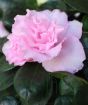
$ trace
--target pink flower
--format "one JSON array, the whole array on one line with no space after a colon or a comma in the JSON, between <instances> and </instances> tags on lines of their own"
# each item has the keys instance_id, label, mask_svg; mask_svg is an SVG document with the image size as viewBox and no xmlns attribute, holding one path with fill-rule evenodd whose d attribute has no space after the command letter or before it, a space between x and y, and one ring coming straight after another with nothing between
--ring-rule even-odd
<instances>
[{"instance_id":1,"label":"pink flower","mask_svg":"<svg viewBox=\"0 0 88 105\"><path fill-rule=\"evenodd\" d=\"M2 21L0 21L0 38L6 37L8 34L9 36L9 32L6 30Z\"/></svg>"},{"instance_id":2,"label":"pink flower","mask_svg":"<svg viewBox=\"0 0 88 105\"><path fill-rule=\"evenodd\" d=\"M14 65L20 65L20 66L26 63L27 62L37 62L42 63L43 67L48 71L50 72L63 71L67 71L73 73L77 72L78 70L82 69L83 65L83 63L82 63L85 59L85 55L83 47L79 39L81 38L82 32L82 23L79 22L75 20L71 21L68 21L68 17L67 17L66 13L60 11L56 9L56 10L51 11L47 10L41 11L40 12L33 10L27 10L27 14L25 15L17 15L15 18L15 22L13 25L12 30L12 34L8 36L8 42L4 45L2 50L10 64L14 63Z\"/></svg>"}]
</instances>

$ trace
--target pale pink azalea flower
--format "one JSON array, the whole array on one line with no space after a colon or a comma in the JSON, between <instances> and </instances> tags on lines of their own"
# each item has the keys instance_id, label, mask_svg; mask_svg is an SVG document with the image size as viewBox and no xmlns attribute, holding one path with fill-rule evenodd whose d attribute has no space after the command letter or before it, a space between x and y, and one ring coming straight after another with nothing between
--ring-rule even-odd
<instances>
[{"instance_id":1,"label":"pale pink azalea flower","mask_svg":"<svg viewBox=\"0 0 88 105\"><path fill-rule=\"evenodd\" d=\"M10 34L9 33L6 29L2 21L0 21L0 38L6 37Z\"/></svg>"},{"instance_id":2,"label":"pale pink azalea flower","mask_svg":"<svg viewBox=\"0 0 88 105\"><path fill-rule=\"evenodd\" d=\"M52 11L46 10L42 11L28 10L26 15L17 15L15 18L15 22L12 27L12 31L11 35L8 36L8 42L5 43L2 50L10 64L14 63L14 65L18 65L22 66L23 65L27 62L35 62L42 63L42 65L45 69L46 70L50 72L63 71L74 73L83 68L83 61L86 59L83 47L80 41L80 39L82 35L82 23L79 22L75 20L71 21L68 21L68 17L66 13L61 11L57 9L56 9Z\"/></svg>"}]
</instances>

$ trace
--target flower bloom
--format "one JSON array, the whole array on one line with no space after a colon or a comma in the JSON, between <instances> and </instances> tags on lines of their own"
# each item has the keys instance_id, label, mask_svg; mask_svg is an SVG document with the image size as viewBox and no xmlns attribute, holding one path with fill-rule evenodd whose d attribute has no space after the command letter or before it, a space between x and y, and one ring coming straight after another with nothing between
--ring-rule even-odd
<instances>
[{"instance_id":1,"label":"flower bloom","mask_svg":"<svg viewBox=\"0 0 88 105\"><path fill-rule=\"evenodd\" d=\"M9 32L6 30L2 21L0 21L0 38L6 37L8 34L9 36Z\"/></svg>"},{"instance_id":2,"label":"flower bloom","mask_svg":"<svg viewBox=\"0 0 88 105\"><path fill-rule=\"evenodd\" d=\"M15 18L15 22L12 27L12 33L8 36L8 40L3 47L3 52L5 55L10 64L14 63L14 65L19 65L21 66L27 62L35 62L42 63L42 65L46 70L50 72L63 71L67 71L73 73L77 72L78 70L82 69L83 65L83 61L85 60L85 55L83 47L79 39L81 38L82 32L82 23L79 22L75 20L71 21L68 21L68 17L67 17L66 13L62 12L59 10L56 9L52 11L47 10L41 11L40 12L33 10L27 10L27 14L25 15L17 15Z\"/></svg>"}]
</instances>

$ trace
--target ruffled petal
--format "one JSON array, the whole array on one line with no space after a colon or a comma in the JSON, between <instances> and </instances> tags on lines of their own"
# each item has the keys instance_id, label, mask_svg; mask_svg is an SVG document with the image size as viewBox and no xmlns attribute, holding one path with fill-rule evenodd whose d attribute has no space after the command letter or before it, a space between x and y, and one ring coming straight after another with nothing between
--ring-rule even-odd
<instances>
[{"instance_id":1,"label":"ruffled petal","mask_svg":"<svg viewBox=\"0 0 88 105\"><path fill-rule=\"evenodd\" d=\"M66 13L64 12L59 11L61 10L56 9L52 11L51 15L51 19L55 21L57 21L55 22L62 26L65 26L65 28L68 22L68 17Z\"/></svg>"},{"instance_id":2,"label":"ruffled petal","mask_svg":"<svg viewBox=\"0 0 88 105\"><path fill-rule=\"evenodd\" d=\"M82 34L82 23L75 20L74 21L70 21L68 27L67 35L74 36L76 36L79 40L81 38Z\"/></svg>"},{"instance_id":3,"label":"ruffled petal","mask_svg":"<svg viewBox=\"0 0 88 105\"><path fill-rule=\"evenodd\" d=\"M5 37L9 35L9 32L6 30L2 21L0 21L0 38L1 38Z\"/></svg>"},{"instance_id":4,"label":"ruffled petal","mask_svg":"<svg viewBox=\"0 0 88 105\"><path fill-rule=\"evenodd\" d=\"M60 55L59 55L53 59L48 61L43 62L42 64L45 69L50 72L63 71L67 71L73 73L77 72L79 70L83 67L83 63L82 63L85 59L85 55L83 47L79 40L75 37L69 37L68 39L64 41L61 52L60 51Z\"/></svg>"}]
</instances>

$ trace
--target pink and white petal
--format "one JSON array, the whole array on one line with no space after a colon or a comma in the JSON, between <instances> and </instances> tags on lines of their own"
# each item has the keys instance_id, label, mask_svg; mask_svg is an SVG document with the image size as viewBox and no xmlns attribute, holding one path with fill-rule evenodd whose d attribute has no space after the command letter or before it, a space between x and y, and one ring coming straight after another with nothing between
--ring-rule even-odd
<instances>
[{"instance_id":1,"label":"pink and white petal","mask_svg":"<svg viewBox=\"0 0 88 105\"><path fill-rule=\"evenodd\" d=\"M17 52L15 50L14 51L12 47L14 46L11 43L10 41L7 41L4 45L2 49L2 51L5 55L6 56L6 59L9 62L9 64L19 65L19 66L22 66L26 61L24 61L24 59L22 58L21 54L22 55L21 52L19 52L20 54L18 55ZM20 55L20 56L19 56Z\"/></svg>"},{"instance_id":2,"label":"pink and white petal","mask_svg":"<svg viewBox=\"0 0 88 105\"><path fill-rule=\"evenodd\" d=\"M68 17L66 13L64 12L59 11L61 10L56 9L52 11L51 15L51 19L55 21L56 21L56 23L60 24L58 25L66 26L68 23Z\"/></svg>"},{"instance_id":3,"label":"pink and white petal","mask_svg":"<svg viewBox=\"0 0 88 105\"><path fill-rule=\"evenodd\" d=\"M0 38L1 38L5 37L9 35L9 32L6 30L2 21L0 21Z\"/></svg>"},{"instance_id":4,"label":"pink and white petal","mask_svg":"<svg viewBox=\"0 0 88 105\"><path fill-rule=\"evenodd\" d=\"M21 15L18 15L14 18L15 22L12 26L12 33L16 35L19 35L25 34L25 28L26 30L27 25L26 22L27 18L25 16ZM24 27L25 25L26 27ZM20 33L21 34L19 34L19 33Z\"/></svg>"},{"instance_id":5,"label":"pink and white petal","mask_svg":"<svg viewBox=\"0 0 88 105\"><path fill-rule=\"evenodd\" d=\"M36 10L32 10L26 9L27 14L25 15L28 17L33 16L38 12Z\"/></svg>"},{"instance_id":6,"label":"pink and white petal","mask_svg":"<svg viewBox=\"0 0 88 105\"><path fill-rule=\"evenodd\" d=\"M46 70L47 71L52 72L61 71L65 71L69 72L74 73L81 69L83 67L83 63L82 63L85 59L86 58L85 55L83 47L79 40L75 37L73 36L74 37L69 37L68 39L64 41L61 52L60 53L58 56L51 60L43 62L42 64L43 66Z\"/></svg>"},{"instance_id":7,"label":"pink and white petal","mask_svg":"<svg viewBox=\"0 0 88 105\"><path fill-rule=\"evenodd\" d=\"M26 16L31 19L32 18L33 20L34 18L37 19L50 19L50 15L51 11L47 10L40 11L32 10L31 11L28 9L26 10L27 12ZM34 21L35 21L36 20L34 20Z\"/></svg>"},{"instance_id":8,"label":"pink and white petal","mask_svg":"<svg viewBox=\"0 0 88 105\"><path fill-rule=\"evenodd\" d=\"M40 52L40 53L36 51L30 50L25 51L24 54L24 58L26 59L32 58L34 62L35 61L38 61L40 63L46 61L48 59L49 60L56 56L60 53L62 46L60 43L59 45L45 53L45 54ZM27 61L28 61L29 60L27 60Z\"/></svg>"},{"instance_id":9,"label":"pink and white petal","mask_svg":"<svg viewBox=\"0 0 88 105\"><path fill-rule=\"evenodd\" d=\"M44 14L50 18L51 10L50 12L47 8L47 10L44 10L40 13Z\"/></svg>"},{"instance_id":10,"label":"pink and white petal","mask_svg":"<svg viewBox=\"0 0 88 105\"><path fill-rule=\"evenodd\" d=\"M68 27L67 35L74 36L76 36L79 40L81 38L82 34L82 25L83 27L82 23L75 20L71 21L70 20Z\"/></svg>"},{"instance_id":11,"label":"pink and white petal","mask_svg":"<svg viewBox=\"0 0 88 105\"><path fill-rule=\"evenodd\" d=\"M49 58L49 56L42 54L32 50L27 50L26 52L25 50L24 56L24 60L25 58L27 62L30 62L30 59L33 59L34 62L39 62L39 63L43 62Z\"/></svg>"},{"instance_id":12,"label":"pink and white petal","mask_svg":"<svg viewBox=\"0 0 88 105\"><path fill-rule=\"evenodd\" d=\"M60 52L62 47L62 43L59 44L55 47L51 49L48 51L48 55L52 56L50 57L52 58L57 56Z\"/></svg>"}]
</instances>

